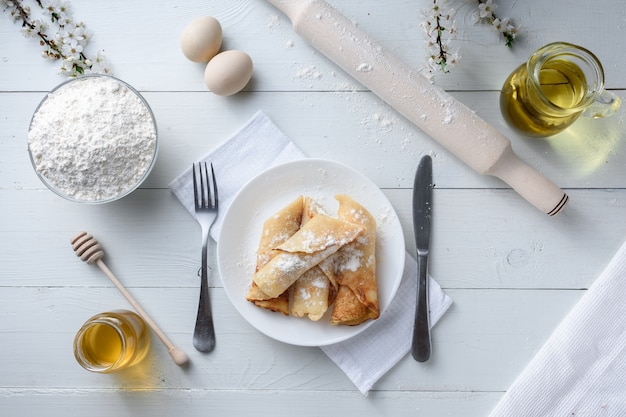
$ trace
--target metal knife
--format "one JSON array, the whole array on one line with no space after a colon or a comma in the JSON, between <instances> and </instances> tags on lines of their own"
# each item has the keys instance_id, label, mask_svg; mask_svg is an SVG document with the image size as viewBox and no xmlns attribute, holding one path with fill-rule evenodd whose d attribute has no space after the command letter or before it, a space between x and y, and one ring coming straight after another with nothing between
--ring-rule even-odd
<instances>
[{"instance_id":1,"label":"metal knife","mask_svg":"<svg viewBox=\"0 0 626 417\"><path fill-rule=\"evenodd\" d=\"M430 230L432 214L432 158L427 155L422 158L418 166L414 181L413 198L413 224L417 250L418 275L416 309L411 353L414 359L419 362L425 362L430 358L431 350L430 325L428 297L428 260L430 240Z\"/></svg>"}]
</instances>

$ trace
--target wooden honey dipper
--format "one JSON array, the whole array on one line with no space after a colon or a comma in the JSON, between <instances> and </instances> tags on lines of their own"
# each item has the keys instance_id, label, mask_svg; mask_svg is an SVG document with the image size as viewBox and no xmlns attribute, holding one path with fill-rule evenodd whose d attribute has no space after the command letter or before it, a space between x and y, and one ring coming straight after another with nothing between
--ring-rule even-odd
<instances>
[{"instance_id":1,"label":"wooden honey dipper","mask_svg":"<svg viewBox=\"0 0 626 417\"><path fill-rule=\"evenodd\" d=\"M81 260L91 264L96 263L97 265L113 283L130 303L168 349L168 352L177 365L182 366L186 364L189 360L187 354L171 342L156 324L143 309L109 269L102 260L104 253L103 248L94 237L85 232L80 232L70 240L74 250Z\"/></svg>"}]
</instances>

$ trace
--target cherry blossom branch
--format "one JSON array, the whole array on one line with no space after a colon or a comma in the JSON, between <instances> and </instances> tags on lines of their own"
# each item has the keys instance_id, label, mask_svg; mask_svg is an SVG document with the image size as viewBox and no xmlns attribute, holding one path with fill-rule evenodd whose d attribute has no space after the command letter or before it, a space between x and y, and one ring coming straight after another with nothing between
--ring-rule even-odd
<instances>
[{"instance_id":1,"label":"cherry blossom branch","mask_svg":"<svg viewBox=\"0 0 626 417\"><path fill-rule=\"evenodd\" d=\"M425 32L427 36L425 41L428 53L428 64L424 71L426 76L432 80L436 72L449 73L450 69L457 65L461 57L458 50L454 52L450 51L450 43L456 39L457 33L456 21L453 17L456 13L455 9L449 5L449 0L432 0L431 6L427 10L422 12L422 19L420 26ZM520 29L512 23L510 19L497 17L495 13L497 6L493 0L463 0L471 2L476 9L472 14L474 23L485 23L504 36L506 46L511 48Z\"/></svg>"},{"instance_id":2,"label":"cherry blossom branch","mask_svg":"<svg viewBox=\"0 0 626 417\"><path fill-rule=\"evenodd\" d=\"M446 8L447 0L433 0L432 7L423 13L423 19L420 25L427 35L426 43L428 52L428 66L426 75L432 78L435 72L439 71L446 73L459 62L461 57L457 52L450 52L450 43L457 35L456 22L453 17L455 12L454 8Z\"/></svg>"},{"instance_id":3,"label":"cherry blossom branch","mask_svg":"<svg viewBox=\"0 0 626 417\"><path fill-rule=\"evenodd\" d=\"M490 25L505 38L505 45L510 48L511 48L516 38L519 31L519 28L513 24L509 18L500 18L496 16L495 11L497 7L493 0L477 0L478 4L478 11L476 16L475 14L475 20L484 22Z\"/></svg>"},{"instance_id":4,"label":"cherry blossom branch","mask_svg":"<svg viewBox=\"0 0 626 417\"><path fill-rule=\"evenodd\" d=\"M89 73L111 73L110 64L101 51L97 53L95 59L90 59L85 55L84 50L92 36L83 22L74 22L69 3L59 0L52 0L48 1L38 0L33 1L41 12L43 18L32 18L31 9L23 0L0 0L4 12L8 12L14 22L21 22L21 31L25 37L39 39L39 45L43 47L42 56L48 59L62 61L60 74L72 77ZM48 19L52 24L47 23Z\"/></svg>"}]
</instances>

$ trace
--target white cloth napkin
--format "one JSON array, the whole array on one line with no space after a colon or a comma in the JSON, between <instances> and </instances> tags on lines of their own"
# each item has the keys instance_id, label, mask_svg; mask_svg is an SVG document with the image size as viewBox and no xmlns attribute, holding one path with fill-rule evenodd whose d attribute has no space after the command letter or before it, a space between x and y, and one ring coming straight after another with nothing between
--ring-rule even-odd
<instances>
[{"instance_id":1,"label":"white cloth napkin","mask_svg":"<svg viewBox=\"0 0 626 417\"><path fill-rule=\"evenodd\" d=\"M365 331L359 335L344 342L322 347L323 351L341 368L365 396L376 381L409 352L411 344L415 301L417 266L415 261L407 253L402 283L390 307ZM225 213L238 192L249 180L271 167L287 162L305 158L305 156L294 144L263 112L259 110L250 121L231 137L200 160L213 162L218 180L220 204L220 212ZM191 167L170 183L170 188L192 216L194 212ZM435 324L450 306L452 302L451 298L445 294L438 284L431 278L429 288L431 319L431 326ZM219 215L210 233L214 239L218 238L221 229L223 216Z\"/></svg>"},{"instance_id":2,"label":"white cloth napkin","mask_svg":"<svg viewBox=\"0 0 626 417\"><path fill-rule=\"evenodd\" d=\"M493 411L489 417L580 417L626 417L626 244L625 242L603 272L555 330L548 340L513 384Z\"/></svg>"}]
</instances>

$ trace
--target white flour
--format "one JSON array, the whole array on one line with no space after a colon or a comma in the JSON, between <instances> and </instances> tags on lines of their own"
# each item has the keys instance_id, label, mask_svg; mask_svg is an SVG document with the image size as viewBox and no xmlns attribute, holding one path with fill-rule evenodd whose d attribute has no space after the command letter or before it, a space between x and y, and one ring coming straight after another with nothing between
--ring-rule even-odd
<instances>
[{"instance_id":1,"label":"white flour","mask_svg":"<svg viewBox=\"0 0 626 417\"><path fill-rule=\"evenodd\" d=\"M28 143L36 170L52 185L71 198L78 200L94 202L108 200L127 193L142 179L150 167L156 151L156 130L151 113L141 99L131 90L113 78L105 77L87 77L69 83L50 94L34 115L28 136Z\"/></svg>"}]
</instances>

